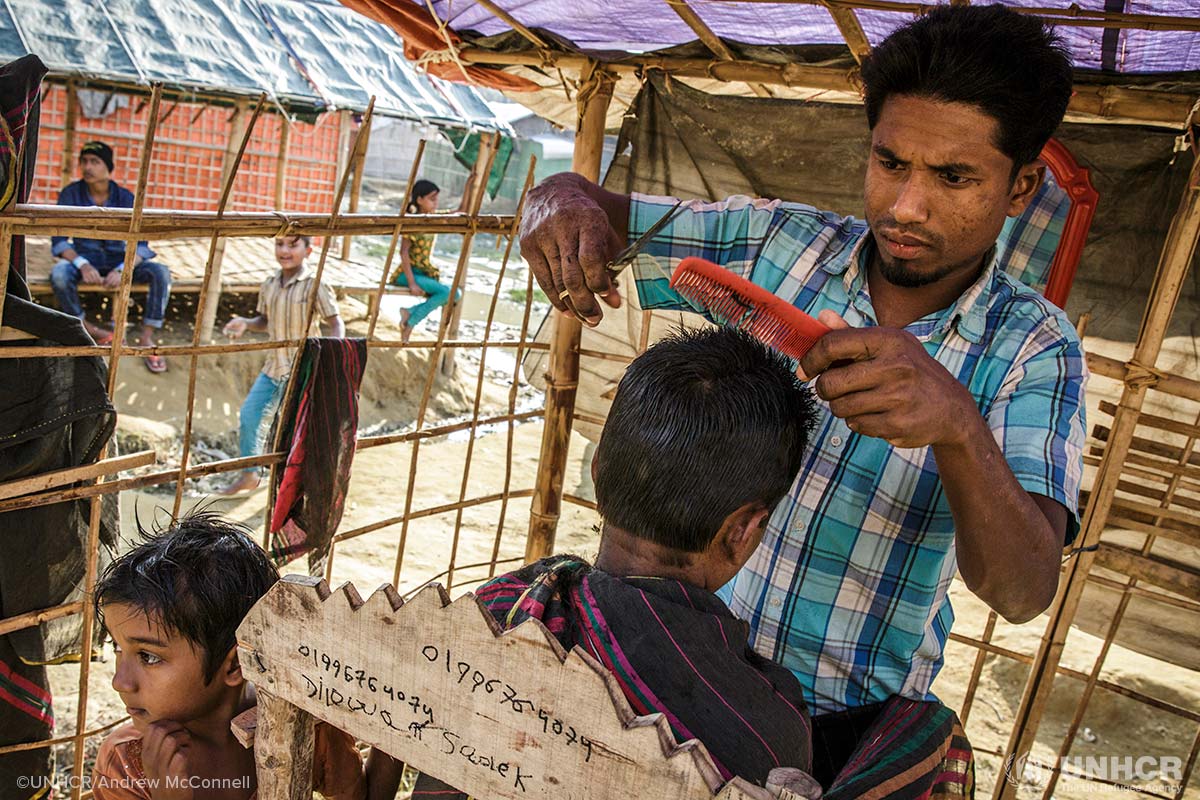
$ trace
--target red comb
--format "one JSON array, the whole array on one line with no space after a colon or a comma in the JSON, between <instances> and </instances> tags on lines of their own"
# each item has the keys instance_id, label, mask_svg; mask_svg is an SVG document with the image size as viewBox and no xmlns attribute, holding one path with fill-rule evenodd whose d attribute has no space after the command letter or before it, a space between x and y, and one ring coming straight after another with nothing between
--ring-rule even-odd
<instances>
[{"instance_id":1,"label":"red comb","mask_svg":"<svg viewBox=\"0 0 1200 800\"><path fill-rule=\"evenodd\" d=\"M690 256L681 261L672 275L670 286L684 298L702 307L718 322L744 330L768 346L798 361L804 356L820 337L831 329L809 315L768 291L707 260Z\"/></svg>"}]
</instances>

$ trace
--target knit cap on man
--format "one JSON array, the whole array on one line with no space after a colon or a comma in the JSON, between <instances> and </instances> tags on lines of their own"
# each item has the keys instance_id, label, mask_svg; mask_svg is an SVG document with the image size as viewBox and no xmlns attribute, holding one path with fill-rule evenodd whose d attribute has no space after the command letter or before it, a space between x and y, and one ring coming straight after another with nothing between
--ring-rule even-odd
<instances>
[{"instance_id":1,"label":"knit cap on man","mask_svg":"<svg viewBox=\"0 0 1200 800\"><path fill-rule=\"evenodd\" d=\"M82 146L79 157L88 154L98 157L106 165L107 169L111 172L114 166L114 155L113 150L110 146L103 142L97 141L89 141Z\"/></svg>"}]
</instances>

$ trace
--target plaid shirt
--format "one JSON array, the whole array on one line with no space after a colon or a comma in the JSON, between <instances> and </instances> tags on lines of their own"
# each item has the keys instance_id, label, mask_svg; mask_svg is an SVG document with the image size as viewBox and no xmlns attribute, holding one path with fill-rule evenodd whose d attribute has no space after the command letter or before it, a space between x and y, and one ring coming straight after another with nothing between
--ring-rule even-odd
<instances>
[{"instance_id":1,"label":"plaid shirt","mask_svg":"<svg viewBox=\"0 0 1200 800\"><path fill-rule=\"evenodd\" d=\"M285 282L282 269L261 283L256 312L266 317L268 338L272 340L292 340L319 334L319 323L327 318L339 315L339 311L333 290L323 282L318 288L316 296L317 310L313 316L311 328L306 332L305 326L315 271L305 264ZM282 380L290 374L295 352L294 348L287 347L271 350L261 372L275 380Z\"/></svg>"},{"instance_id":2,"label":"plaid shirt","mask_svg":"<svg viewBox=\"0 0 1200 800\"><path fill-rule=\"evenodd\" d=\"M820 714L868 704L896 695L931 700L929 689L943 661L943 649L954 615L946 592L956 571L954 522L930 448L899 449L880 439L855 434L822 403L811 449L789 494L773 514L762 544L725 592L734 613L750 622L753 647L792 670L804 686L809 707ZM994 259L978 280L951 306L906 326L930 354L970 389L1021 487L1061 503L1072 514L1067 539L1075 536L1084 438L1085 360L1079 340L1063 313L1006 273ZM718 203L691 202L645 249L633 265L638 294L646 309L685 309L690 307L666 285L672 268L685 256L698 256L726 266L814 316L823 308L839 313L853 328L877 325L863 269L874 247L865 222L797 204L733 197ZM632 241L669 210L675 199L634 195L628 235Z\"/></svg>"}]
</instances>

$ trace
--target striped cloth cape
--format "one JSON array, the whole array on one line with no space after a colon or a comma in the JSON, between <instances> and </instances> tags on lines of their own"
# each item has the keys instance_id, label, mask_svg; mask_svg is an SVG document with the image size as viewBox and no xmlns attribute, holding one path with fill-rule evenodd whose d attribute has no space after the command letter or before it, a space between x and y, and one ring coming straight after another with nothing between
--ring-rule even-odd
<instances>
[{"instance_id":1,"label":"striped cloth cape","mask_svg":"<svg viewBox=\"0 0 1200 800\"><path fill-rule=\"evenodd\" d=\"M679 742L694 738L703 742L724 779L736 775L761 786L773 767L793 767L809 771L812 759L811 726L799 683L789 671L755 653L748 645L748 628L716 595L676 580L647 577L617 577L593 568L576 556L551 557L486 583L475 593L505 630L532 618L539 619L566 649L582 647L615 675L636 714L663 713ZM928 800L973 796L973 771L970 748L954 713L941 704L894 697L887 702L844 769L823 795L829 800L876 798L883 800ZM435 779L421 775L412 796L416 800L462 800L466 795Z\"/></svg>"},{"instance_id":2,"label":"striped cloth cape","mask_svg":"<svg viewBox=\"0 0 1200 800\"><path fill-rule=\"evenodd\" d=\"M530 618L540 619L565 648L582 647L616 676L635 714L663 713L679 743L694 738L703 742L724 779L737 775L761 785L773 767L793 767L807 771L811 762L810 726L799 683L789 671L757 655L747 646L748 625L731 614L725 604L711 593L673 579L612 576L573 556L551 557L491 581L475 592L506 630ZM412 797L447 799L461 794L447 794L447 786L422 775Z\"/></svg>"}]
</instances>

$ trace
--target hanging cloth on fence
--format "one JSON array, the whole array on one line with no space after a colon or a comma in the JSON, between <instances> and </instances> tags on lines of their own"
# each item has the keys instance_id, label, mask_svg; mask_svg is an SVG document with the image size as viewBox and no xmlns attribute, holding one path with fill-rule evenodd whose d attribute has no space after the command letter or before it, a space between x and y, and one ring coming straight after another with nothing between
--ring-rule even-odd
<instances>
[{"instance_id":1,"label":"hanging cloth on fence","mask_svg":"<svg viewBox=\"0 0 1200 800\"><path fill-rule=\"evenodd\" d=\"M308 552L310 566L324 559L342 515L357 438L358 395L368 353L365 339L308 338L296 363L295 390L286 407L280 409L281 440L288 450L284 467L274 472L275 501L270 524L271 539L270 556L280 565Z\"/></svg>"}]
</instances>

